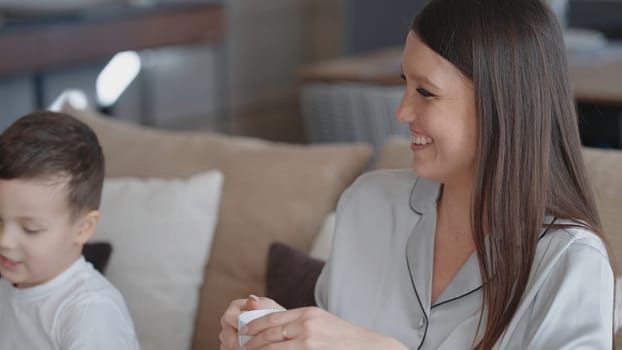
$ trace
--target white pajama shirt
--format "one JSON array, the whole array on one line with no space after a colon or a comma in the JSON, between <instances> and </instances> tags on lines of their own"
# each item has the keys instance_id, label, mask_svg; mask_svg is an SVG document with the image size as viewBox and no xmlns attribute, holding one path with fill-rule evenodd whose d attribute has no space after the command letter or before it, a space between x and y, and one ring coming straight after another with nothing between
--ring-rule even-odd
<instances>
[{"instance_id":1,"label":"white pajama shirt","mask_svg":"<svg viewBox=\"0 0 622 350\"><path fill-rule=\"evenodd\" d=\"M476 336L482 304L482 282L476 252L469 258L437 300L431 301L432 271L436 217L436 205L441 185L431 180L414 175L411 170L381 170L363 175L343 194L338 205L335 236L331 255L316 285L316 300L319 306L349 322L395 338L411 349L433 349L450 350L471 349L481 336ZM495 349L611 349L612 335L614 279L606 249L600 238L591 232L580 228L542 230L532 269L522 300L514 316ZM556 224L573 223L549 217L547 223L555 219ZM480 332L486 327L483 319Z\"/></svg>"}]
</instances>

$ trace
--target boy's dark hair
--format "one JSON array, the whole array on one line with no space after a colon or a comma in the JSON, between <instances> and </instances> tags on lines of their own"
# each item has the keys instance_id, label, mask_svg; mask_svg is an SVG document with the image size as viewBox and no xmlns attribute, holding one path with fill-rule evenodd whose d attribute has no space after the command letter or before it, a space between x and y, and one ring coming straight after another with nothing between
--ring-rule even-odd
<instances>
[{"instance_id":1,"label":"boy's dark hair","mask_svg":"<svg viewBox=\"0 0 622 350\"><path fill-rule=\"evenodd\" d=\"M100 204L104 173L104 158L101 147L95 134L88 126L69 115L60 113L45 111L40 111L21 117L0 135L0 179L45 179L66 178L66 182L68 205L73 219L85 211L98 209Z\"/></svg>"}]
</instances>

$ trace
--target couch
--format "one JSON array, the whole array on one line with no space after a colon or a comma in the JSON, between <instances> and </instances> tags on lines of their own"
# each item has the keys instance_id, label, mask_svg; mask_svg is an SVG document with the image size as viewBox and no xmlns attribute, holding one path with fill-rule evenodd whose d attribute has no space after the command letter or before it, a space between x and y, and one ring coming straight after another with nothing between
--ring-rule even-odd
<instances>
[{"instance_id":1,"label":"couch","mask_svg":"<svg viewBox=\"0 0 622 350\"><path fill-rule=\"evenodd\" d=\"M231 300L252 294L265 294L266 261L270 244L278 241L304 252L309 252L325 219L334 209L341 193L360 174L370 168L371 148L364 144L289 145L239 137L200 132L163 131L130 124L102 116L90 111L78 110L66 105L63 110L90 125L98 136L106 158L106 176L110 178L123 177L144 178L183 178L212 169L219 169L224 180L220 201L220 209L208 260L204 267L200 286L196 286L196 306L193 325L187 331L190 335L193 350L205 350L218 349L219 318ZM615 258L619 261L622 256L622 169L622 151L586 149L584 153L589 173L598 197L598 203ZM407 139L393 138L388 140L372 167L383 168L410 167L410 152Z\"/></svg>"},{"instance_id":2,"label":"couch","mask_svg":"<svg viewBox=\"0 0 622 350\"><path fill-rule=\"evenodd\" d=\"M136 253L135 267L131 260L133 251L146 246L160 249L164 245L177 246L184 243L171 240L158 242L150 237L131 243L136 247L129 248L113 244L113 251L106 275L124 294L136 326L143 350L182 348L187 345L164 348L157 345L182 332L188 333L194 350L219 349L220 317L231 300L265 292L265 259L271 242L280 241L304 251L308 250L326 215L333 210L342 191L366 168L372 153L371 148L364 144L330 144L309 146L274 143L250 138L227 136L205 132L178 132L158 130L127 123L66 105L63 110L88 124L96 133L102 145L106 161L106 179L141 178L179 179L210 170L217 170L222 173L223 183L217 224L211 244L211 250L196 294L188 294L181 307L196 303L193 329L180 329L170 308L168 313L154 314L151 309L167 302L169 298L162 289L171 287L152 277L145 281L152 287L143 290L145 297L155 299L149 308L143 305L147 302L128 294L125 287L133 282L126 279L142 280L145 273L135 270L151 258L147 252ZM108 204L103 198L102 221L106 230L132 231L139 224L130 216L117 223L105 222L124 203ZM173 258L162 256L162 260L169 260L171 264L161 266L163 279L174 277L169 271L177 261L187 258L177 256ZM109 181L104 185L104 197L110 195L111 185L118 189L120 184ZM131 276L120 276L123 272L117 267L122 255L127 264L123 267ZM158 199L151 196L142 211L150 210ZM152 320L144 320L139 312L150 312ZM173 232L172 238L186 236L186 232ZM126 180L126 190L138 184ZM161 324L161 318L171 318L170 324ZM164 339L156 337L168 332L168 337ZM188 275L194 273L186 268L183 273ZM198 245L209 247L202 241ZM95 238L103 237L96 232ZM185 205L182 200L176 205ZM122 190L116 190L117 197Z\"/></svg>"}]
</instances>

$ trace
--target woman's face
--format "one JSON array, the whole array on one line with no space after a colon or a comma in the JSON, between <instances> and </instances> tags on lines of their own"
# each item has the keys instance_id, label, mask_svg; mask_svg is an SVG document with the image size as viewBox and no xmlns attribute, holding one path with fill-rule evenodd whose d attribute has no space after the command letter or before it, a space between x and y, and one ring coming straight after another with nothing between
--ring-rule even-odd
<instances>
[{"instance_id":1,"label":"woman's face","mask_svg":"<svg viewBox=\"0 0 622 350\"><path fill-rule=\"evenodd\" d=\"M402 57L403 76L406 81L406 89L399 108L396 114L398 120L409 124L411 135L411 148L413 152L413 169L418 175L432 179L442 183L460 183L471 184L474 173L477 143L477 116L474 89L470 80L462 75L458 69L423 43L415 32L410 31Z\"/></svg>"}]
</instances>

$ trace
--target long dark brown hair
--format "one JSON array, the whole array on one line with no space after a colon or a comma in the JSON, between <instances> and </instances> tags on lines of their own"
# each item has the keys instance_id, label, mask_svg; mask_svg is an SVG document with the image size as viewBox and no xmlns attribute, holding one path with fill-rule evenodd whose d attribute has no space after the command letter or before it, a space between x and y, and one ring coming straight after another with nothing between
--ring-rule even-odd
<instances>
[{"instance_id":1,"label":"long dark brown hair","mask_svg":"<svg viewBox=\"0 0 622 350\"><path fill-rule=\"evenodd\" d=\"M537 244L546 214L572 220L604 238L593 195L587 179L582 157L577 115L569 82L566 57L562 31L552 12L540 0L431 0L416 17L411 28L429 47L454 65L474 84L478 117L478 151L471 212L472 227L483 282L484 311L487 319L482 339L476 348L489 349L502 337L514 314L524 293L534 258ZM486 239L490 246L485 248Z\"/></svg>"}]
</instances>

